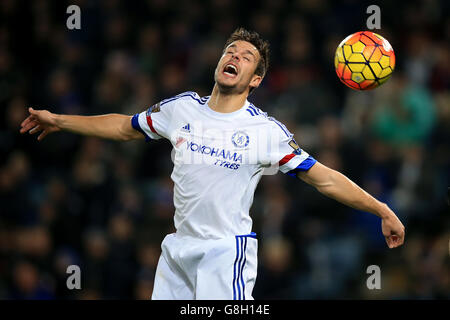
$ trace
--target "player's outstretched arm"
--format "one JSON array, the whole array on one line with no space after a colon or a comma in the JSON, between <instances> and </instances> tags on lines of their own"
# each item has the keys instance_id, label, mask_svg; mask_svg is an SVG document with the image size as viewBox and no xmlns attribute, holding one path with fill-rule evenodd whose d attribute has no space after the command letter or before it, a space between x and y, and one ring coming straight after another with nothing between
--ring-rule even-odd
<instances>
[{"instance_id":1,"label":"player's outstretched arm","mask_svg":"<svg viewBox=\"0 0 450 320\"><path fill-rule=\"evenodd\" d=\"M396 248L404 243L405 229L403 225L392 210L384 203L380 202L342 174L318 162L307 171L300 171L297 175L300 179L313 186L321 193L355 209L372 213L378 216L382 219L382 232L389 248Z\"/></svg>"},{"instance_id":2,"label":"player's outstretched arm","mask_svg":"<svg viewBox=\"0 0 450 320\"><path fill-rule=\"evenodd\" d=\"M121 141L126 141L136 139L142 139L145 137L131 126L131 116L116 114L110 114L95 116L61 115L52 113L46 110L36 110L29 108L28 110L30 114L21 124L20 134L27 132L34 134L41 132L37 139L41 140L50 133L63 130L79 134Z\"/></svg>"}]
</instances>

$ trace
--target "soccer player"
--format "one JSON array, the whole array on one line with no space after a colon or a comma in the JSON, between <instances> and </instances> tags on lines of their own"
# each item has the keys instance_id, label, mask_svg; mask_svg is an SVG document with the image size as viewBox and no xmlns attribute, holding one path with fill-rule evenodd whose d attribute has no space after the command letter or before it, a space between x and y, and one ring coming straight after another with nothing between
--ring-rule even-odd
<instances>
[{"instance_id":1,"label":"soccer player","mask_svg":"<svg viewBox=\"0 0 450 320\"><path fill-rule=\"evenodd\" d=\"M29 108L30 115L21 124L20 132L33 134L41 132L37 140L42 140L47 134L62 130L87 135L123 141L135 139L155 140L163 138L171 140L174 150L174 167L171 177L174 182L175 227L176 232L165 237L161 245L162 251L157 268L152 299L252 299L252 291L256 280L257 260L257 243L256 234L252 232L252 222L249 213L256 187L263 174L275 169L298 178L315 187L319 192L353 208L372 213L381 218L381 228L389 249L403 245L405 231L403 225L387 205L377 200L340 173L325 166L301 149L285 126L259 109L247 100L249 93L259 86L268 69L268 43L256 33L240 28L235 31L227 41L214 73L215 84L210 96L200 97L194 92L186 92L160 102L133 116L114 114L91 116L59 115L48 111Z\"/></svg>"}]
</instances>

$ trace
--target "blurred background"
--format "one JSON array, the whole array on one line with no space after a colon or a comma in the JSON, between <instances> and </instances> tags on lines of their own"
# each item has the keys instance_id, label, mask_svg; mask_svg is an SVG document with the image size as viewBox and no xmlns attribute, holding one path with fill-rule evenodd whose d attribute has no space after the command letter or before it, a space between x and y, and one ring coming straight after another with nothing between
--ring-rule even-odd
<instances>
[{"instance_id":1,"label":"blurred background","mask_svg":"<svg viewBox=\"0 0 450 320\"><path fill-rule=\"evenodd\" d=\"M162 238L174 229L170 150L169 141L119 143L65 133L50 135L41 143L33 136L19 134L20 124L27 115L27 107L44 108L56 113L92 115L108 113L133 114L144 110L156 102L185 91L197 91L201 96L209 95L214 83L213 73L225 41L232 31L241 25L255 30L271 42L271 67L261 86L248 99L284 124L294 133L300 146L324 164L342 172L395 211L406 227L406 243L400 249L388 250L381 232L380 219L368 213L358 212L325 197L306 184L283 174L262 177L251 212L259 239L259 271L254 293L255 299L450 299L450 266L449 255L450 223L447 189L450 184L450 30L449 1L385 1L265 0L252 3L227 0L200 1L172 0L127 1L109 0L33 1L1 0L0 8L0 299L150 299ZM337 45L349 34L366 29L366 7L377 3L381 9L381 29L376 32L387 38L395 50L397 65L392 78L381 87L369 92L356 92L344 86L335 75L333 60ZM81 7L81 30L68 30L66 9L71 3ZM81 290L68 290L66 269L71 263L81 267ZM381 290L369 290L366 286L368 265L378 265L381 270Z\"/></svg>"}]
</instances>

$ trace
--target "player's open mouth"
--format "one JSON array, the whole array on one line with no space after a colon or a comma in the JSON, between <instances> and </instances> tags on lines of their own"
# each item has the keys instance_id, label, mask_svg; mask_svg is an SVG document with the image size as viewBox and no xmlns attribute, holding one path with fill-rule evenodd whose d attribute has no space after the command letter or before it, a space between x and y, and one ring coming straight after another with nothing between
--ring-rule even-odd
<instances>
[{"instance_id":1,"label":"player's open mouth","mask_svg":"<svg viewBox=\"0 0 450 320\"><path fill-rule=\"evenodd\" d=\"M238 72L238 67L233 64L230 63L226 64L223 70L224 75L225 75L229 77L233 77L233 78L237 76Z\"/></svg>"}]
</instances>

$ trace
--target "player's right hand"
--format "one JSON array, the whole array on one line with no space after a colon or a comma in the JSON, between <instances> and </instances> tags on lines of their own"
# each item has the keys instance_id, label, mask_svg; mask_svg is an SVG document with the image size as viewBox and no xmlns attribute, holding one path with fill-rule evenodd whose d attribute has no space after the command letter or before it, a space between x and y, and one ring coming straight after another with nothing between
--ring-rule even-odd
<instances>
[{"instance_id":1,"label":"player's right hand","mask_svg":"<svg viewBox=\"0 0 450 320\"><path fill-rule=\"evenodd\" d=\"M382 218L382 232L385 238L387 244L390 249L395 248L400 246L404 243L405 233L405 228L396 215L391 211L391 214Z\"/></svg>"},{"instance_id":2,"label":"player's right hand","mask_svg":"<svg viewBox=\"0 0 450 320\"><path fill-rule=\"evenodd\" d=\"M47 135L53 132L60 131L60 129L56 123L56 115L46 110L34 110L31 106L28 110L30 114L21 124L20 134L21 133L29 132L30 134L34 134L42 131L40 135L38 136L37 140L40 141Z\"/></svg>"}]
</instances>

